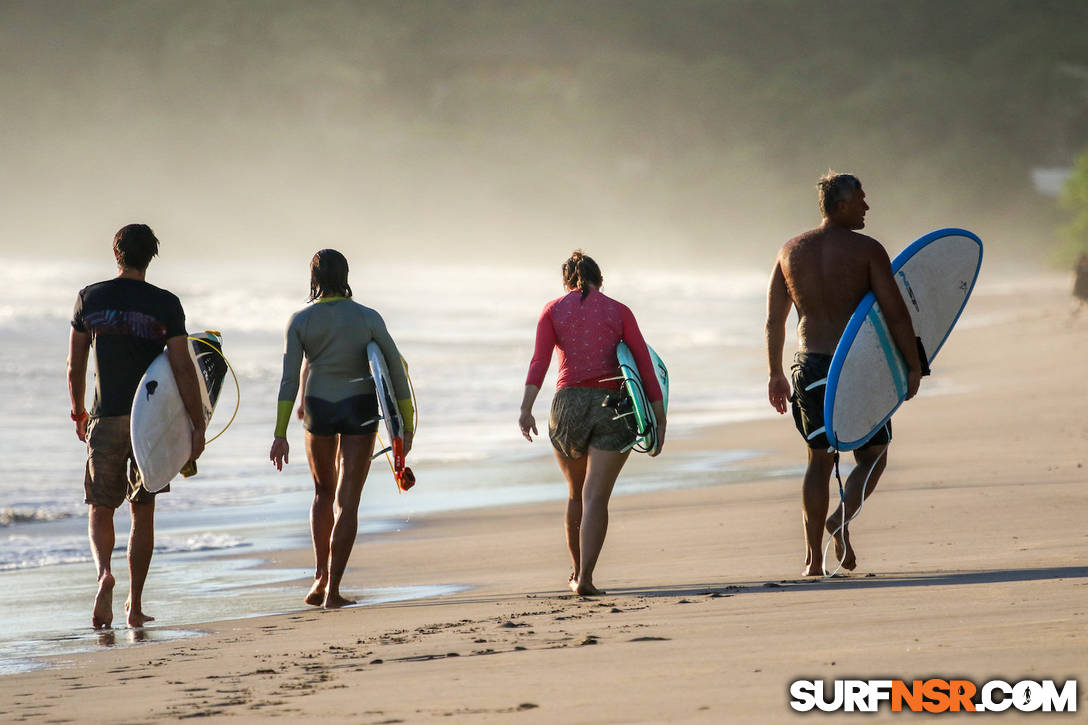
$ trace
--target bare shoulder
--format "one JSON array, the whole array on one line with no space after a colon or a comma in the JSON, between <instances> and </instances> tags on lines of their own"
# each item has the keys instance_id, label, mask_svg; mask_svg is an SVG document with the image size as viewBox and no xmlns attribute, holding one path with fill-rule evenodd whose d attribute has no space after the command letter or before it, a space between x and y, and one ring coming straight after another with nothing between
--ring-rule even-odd
<instances>
[{"instance_id":1,"label":"bare shoulder","mask_svg":"<svg viewBox=\"0 0 1088 725\"><path fill-rule=\"evenodd\" d=\"M815 228L804 232L788 240L783 246L783 250L789 249L801 245L808 243L817 239L824 235L825 231L819 228Z\"/></svg>"},{"instance_id":2,"label":"bare shoulder","mask_svg":"<svg viewBox=\"0 0 1088 725\"><path fill-rule=\"evenodd\" d=\"M778 254L778 262L787 259L794 253L800 249L809 246L821 236L821 229L813 229L802 233L790 239L783 244Z\"/></svg>"},{"instance_id":3,"label":"bare shoulder","mask_svg":"<svg viewBox=\"0 0 1088 725\"><path fill-rule=\"evenodd\" d=\"M853 241L858 247L862 251L874 261L881 262L889 260L889 255L884 245L876 239L866 235L851 231L849 233Z\"/></svg>"},{"instance_id":4,"label":"bare shoulder","mask_svg":"<svg viewBox=\"0 0 1088 725\"><path fill-rule=\"evenodd\" d=\"M864 234L861 234L855 231L848 231L847 234L858 242L858 243L871 246L874 245L883 249L883 244L874 238Z\"/></svg>"}]
</instances>

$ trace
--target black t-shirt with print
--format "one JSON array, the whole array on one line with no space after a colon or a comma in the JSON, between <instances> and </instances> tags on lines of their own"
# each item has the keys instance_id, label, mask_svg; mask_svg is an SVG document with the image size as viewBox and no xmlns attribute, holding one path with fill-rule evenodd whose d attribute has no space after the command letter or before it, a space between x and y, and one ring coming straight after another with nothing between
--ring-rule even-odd
<instances>
[{"instance_id":1,"label":"black t-shirt with print","mask_svg":"<svg viewBox=\"0 0 1088 725\"><path fill-rule=\"evenodd\" d=\"M164 347L167 339L186 334L184 312L178 298L170 292L140 280L120 277L91 285L79 291L71 323L74 330L91 334L96 368L95 397L90 413L96 416L120 416L129 414L135 392L145 371Z\"/></svg>"}]
</instances>

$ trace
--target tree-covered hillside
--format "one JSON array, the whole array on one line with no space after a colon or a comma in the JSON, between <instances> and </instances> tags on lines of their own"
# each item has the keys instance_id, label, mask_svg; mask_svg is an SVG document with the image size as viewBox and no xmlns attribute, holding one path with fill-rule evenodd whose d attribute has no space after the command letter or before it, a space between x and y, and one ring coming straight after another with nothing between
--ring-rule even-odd
<instances>
[{"instance_id":1,"label":"tree-covered hillside","mask_svg":"<svg viewBox=\"0 0 1088 725\"><path fill-rule=\"evenodd\" d=\"M1033 192L1029 171L1037 166L1067 166L1088 143L1088 4L1053 0L726 0L330 2L190 0L74 3L7 0L0 4L0 155L8 172L6 197L26 214L0 221L0 239L19 239L35 226L29 219L47 212L65 235L76 234L98 215L152 214L187 232L202 229L224 238L258 237L274 248L304 236L360 235L404 240L421 254L502 255L541 244L668 249L686 257L762 259L787 236L818 222L813 183L829 167L859 173L873 202L870 231L896 248L935 226L969 226L998 248L1043 250L1055 241L1056 203Z\"/></svg>"}]
</instances>

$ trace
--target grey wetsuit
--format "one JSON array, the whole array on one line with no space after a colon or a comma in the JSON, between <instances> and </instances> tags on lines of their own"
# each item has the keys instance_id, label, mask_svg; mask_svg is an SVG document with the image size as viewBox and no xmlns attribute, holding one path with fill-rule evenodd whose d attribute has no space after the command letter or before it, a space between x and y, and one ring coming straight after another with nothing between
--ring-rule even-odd
<instances>
[{"instance_id":1,"label":"grey wetsuit","mask_svg":"<svg viewBox=\"0 0 1088 725\"><path fill-rule=\"evenodd\" d=\"M408 380L402 365L400 354L379 313L348 298L335 298L316 302L293 315L287 325L279 398L282 418L283 404L293 405L299 390L301 365L304 357L310 363L305 397L308 403L311 398L328 403L335 403L359 396L374 396L376 387L371 379L366 349L369 342L377 342L387 362L396 397L400 401L411 400ZM277 435L282 433L278 418Z\"/></svg>"}]
</instances>

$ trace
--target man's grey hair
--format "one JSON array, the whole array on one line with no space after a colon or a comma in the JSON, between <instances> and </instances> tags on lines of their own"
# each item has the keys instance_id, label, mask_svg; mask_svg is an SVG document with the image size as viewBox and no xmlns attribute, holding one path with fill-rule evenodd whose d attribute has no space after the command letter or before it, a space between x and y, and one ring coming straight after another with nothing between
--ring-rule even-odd
<instances>
[{"instance_id":1,"label":"man's grey hair","mask_svg":"<svg viewBox=\"0 0 1088 725\"><path fill-rule=\"evenodd\" d=\"M861 189L861 182L855 175L840 173L829 170L817 183L820 207L824 217L830 216L835 210L837 205L840 201L848 201L852 195Z\"/></svg>"}]
</instances>

